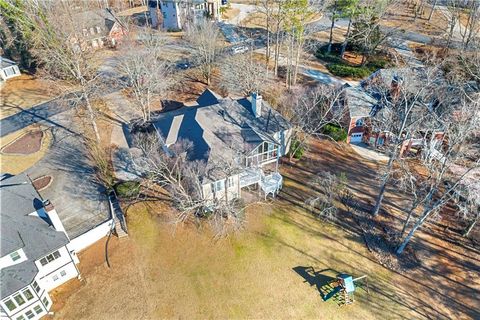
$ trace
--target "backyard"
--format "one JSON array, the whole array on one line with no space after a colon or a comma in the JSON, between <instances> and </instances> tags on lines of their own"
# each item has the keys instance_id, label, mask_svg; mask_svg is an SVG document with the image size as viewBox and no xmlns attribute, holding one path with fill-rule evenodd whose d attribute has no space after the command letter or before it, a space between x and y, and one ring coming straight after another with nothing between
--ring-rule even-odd
<instances>
[{"instance_id":1,"label":"backyard","mask_svg":"<svg viewBox=\"0 0 480 320\"><path fill-rule=\"evenodd\" d=\"M108 246L110 269L105 262L105 241L101 241L80 254L83 281L74 280L54 293L54 318L110 319L197 318L249 318L386 319L418 319L479 318L477 297L480 289L477 266L480 256L473 243L440 240L440 221L426 227L413 244L420 262L415 268L394 272L381 266L366 247L362 236L357 231L347 213L341 212L338 218L345 222L343 227L318 220L303 208L304 200L312 190L307 185L318 170L345 172L352 190L366 199L378 184L375 174L380 165L360 158L346 144L339 147L328 141L316 141L299 164L292 166L284 165L282 169L286 182L279 199L263 204L256 204L248 208L248 224L242 232L217 241L204 229L200 230L188 225L175 228L166 222L169 213L168 205L160 202L136 203L127 209L130 237L126 239L111 238ZM347 307L340 307L334 299L323 302L319 290L340 271L355 276L368 275L369 295L364 286L355 292L355 303ZM394 204L401 207L400 197L389 190L387 210L392 221L399 220L401 214L392 209Z\"/></svg>"}]
</instances>

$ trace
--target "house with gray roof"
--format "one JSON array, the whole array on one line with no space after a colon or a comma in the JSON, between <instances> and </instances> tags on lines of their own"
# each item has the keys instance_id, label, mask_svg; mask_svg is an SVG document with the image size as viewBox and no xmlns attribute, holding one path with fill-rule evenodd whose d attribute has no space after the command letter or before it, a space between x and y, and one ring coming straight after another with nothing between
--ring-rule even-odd
<instances>
[{"instance_id":1,"label":"house with gray roof","mask_svg":"<svg viewBox=\"0 0 480 320\"><path fill-rule=\"evenodd\" d=\"M5 81L8 79L21 75L20 71L16 63L13 61L0 56L0 79L1 81Z\"/></svg>"},{"instance_id":2,"label":"house with gray roof","mask_svg":"<svg viewBox=\"0 0 480 320\"><path fill-rule=\"evenodd\" d=\"M270 194L275 195L280 189L283 180L277 170L279 158L287 154L289 150L292 129L290 123L279 113L268 105L259 94L254 94L250 97L237 99L224 98L208 89L197 99L196 105L161 113L153 119L153 125L165 151L182 141L188 141L192 145L187 151L188 159L192 161L202 161L206 166L206 174L202 178L204 198L223 197L227 191L230 199L240 197L242 188L256 184L260 186L266 195ZM235 163L238 169L227 178L222 170L217 170L218 161L225 163ZM263 168L269 164L275 167L274 172L266 175Z\"/></svg>"},{"instance_id":3,"label":"house with gray roof","mask_svg":"<svg viewBox=\"0 0 480 320\"><path fill-rule=\"evenodd\" d=\"M69 239L54 207L48 200L44 200L36 190L27 175L21 175L2 177L0 184L0 204L1 208L0 223L1 227L0 240L0 305L1 319L13 319L17 320L34 319L39 319L48 313L53 304L48 292L69 280L80 275L76 265L79 261L74 250L69 249Z\"/></svg>"}]
</instances>

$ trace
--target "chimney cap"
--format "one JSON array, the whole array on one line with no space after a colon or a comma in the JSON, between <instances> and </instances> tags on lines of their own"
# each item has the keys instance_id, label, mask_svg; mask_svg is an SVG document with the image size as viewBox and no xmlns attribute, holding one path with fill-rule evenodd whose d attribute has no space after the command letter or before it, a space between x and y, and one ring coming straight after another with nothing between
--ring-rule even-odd
<instances>
[{"instance_id":1,"label":"chimney cap","mask_svg":"<svg viewBox=\"0 0 480 320\"><path fill-rule=\"evenodd\" d=\"M45 199L44 201L43 199L43 205L45 210L49 211L54 209L54 207L52 203L51 203L49 199Z\"/></svg>"}]
</instances>

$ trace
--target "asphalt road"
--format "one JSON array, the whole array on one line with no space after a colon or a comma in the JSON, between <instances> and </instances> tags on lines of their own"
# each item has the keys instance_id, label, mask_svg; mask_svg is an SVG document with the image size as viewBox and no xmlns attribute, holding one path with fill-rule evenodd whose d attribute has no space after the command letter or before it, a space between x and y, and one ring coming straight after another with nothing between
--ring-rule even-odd
<instances>
[{"instance_id":1,"label":"asphalt road","mask_svg":"<svg viewBox=\"0 0 480 320\"><path fill-rule=\"evenodd\" d=\"M11 133L15 132L33 124L41 122L62 128L71 132L71 130L52 120L49 119L55 115L68 110L69 106L65 103L59 103L58 99L54 99L28 109L24 109L20 112L0 120L0 136L3 137Z\"/></svg>"}]
</instances>

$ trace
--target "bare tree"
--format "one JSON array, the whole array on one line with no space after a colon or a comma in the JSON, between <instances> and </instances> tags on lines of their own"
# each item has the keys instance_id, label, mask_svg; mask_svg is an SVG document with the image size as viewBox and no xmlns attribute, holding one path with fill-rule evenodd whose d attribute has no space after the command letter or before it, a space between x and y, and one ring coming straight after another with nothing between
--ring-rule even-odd
<instances>
[{"instance_id":1,"label":"bare tree","mask_svg":"<svg viewBox=\"0 0 480 320\"><path fill-rule=\"evenodd\" d=\"M289 143L291 143L290 153L290 161L299 149L305 149L308 137L318 137L323 136L322 129L328 124L339 124L344 114L344 108L340 102L341 96L341 89L321 84L313 88L295 88L283 98L283 102L281 103L282 113L289 119L292 126L292 132Z\"/></svg>"},{"instance_id":2,"label":"bare tree","mask_svg":"<svg viewBox=\"0 0 480 320\"><path fill-rule=\"evenodd\" d=\"M478 38L480 35L480 3L476 1L471 1L467 9L468 15L467 20L465 26L461 23L459 23L459 31L462 38L463 48L467 49L470 47L476 48L475 47L478 43Z\"/></svg>"},{"instance_id":3,"label":"bare tree","mask_svg":"<svg viewBox=\"0 0 480 320\"><path fill-rule=\"evenodd\" d=\"M187 25L186 38L191 44L192 53L195 63L199 65L202 75L207 84L210 85L213 71L216 62L216 58L220 48L218 27L213 23L205 19L199 23Z\"/></svg>"},{"instance_id":4,"label":"bare tree","mask_svg":"<svg viewBox=\"0 0 480 320\"><path fill-rule=\"evenodd\" d=\"M209 159L208 163L200 160L195 161L189 160L189 151L193 144L189 141L178 141L167 149L163 148L159 142L159 138L156 133L140 132L134 135L134 144L142 151L142 156L135 159L135 164L139 171L143 173L146 182L155 184L167 190L177 211L174 222L179 223L200 219L204 219L211 224L216 236L223 236L242 227L245 220L243 204L236 199L229 199L226 191L224 197L205 197L203 190L208 174L214 171L218 174L225 176L225 186L228 186L228 178L238 170L235 162L218 158L214 159Z\"/></svg>"},{"instance_id":5,"label":"bare tree","mask_svg":"<svg viewBox=\"0 0 480 320\"><path fill-rule=\"evenodd\" d=\"M151 117L152 99L157 98L161 102L168 90L173 85L174 79L170 73L170 67L169 62L164 59L163 45L164 41L156 36L148 36L143 42L143 46L139 47L138 46L132 47L130 43L126 43L125 47L125 51L119 59L118 70L127 77L126 82L130 95L136 103L134 105L141 111L143 123L149 121Z\"/></svg>"},{"instance_id":6,"label":"bare tree","mask_svg":"<svg viewBox=\"0 0 480 320\"><path fill-rule=\"evenodd\" d=\"M266 36L266 71L268 72L269 65L271 54L271 37L270 39L272 29L273 19L275 0L259 0L257 6L257 11L264 16L265 20Z\"/></svg>"},{"instance_id":7,"label":"bare tree","mask_svg":"<svg viewBox=\"0 0 480 320\"><path fill-rule=\"evenodd\" d=\"M336 202L341 200L344 192L346 189L346 179L345 175L336 175L326 171L322 171L313 179L313 184L314 188L319 189L320 193L316 196L307 200L307 204L311 212L317 212L318 217L322 217L328 220L332 220L336 218L338 204Z\"/></svg>"},{"instance_id":8,"label":"bare tree","mask_svg":"<svg viewBox=\"0 0 480 320\"><path fill-rule=\"evenodd\" d=\"M436 122L440 121L444 129L444 139L438 151L438 144L430 140L421 159L423 165L427 171L427 177L421 182L425 184L425 195L422 200L422 212L415 220L407 235L403 239L397 250L397 254L401 254L416 232L430 217L437 215L444 205L450 201L461 188L471 186L467 178L470 173L480 167L480 161L465 163L465 154L469 147L470 138L475 134L480 124L480 101L478 97L462 96L457 90L456 95L457 102L451 100L446 108L431 109L431 119ZM455 172L454 168L460 165L464 168L460 172Z\"/></svg>"},{"instance_id":9,"label":"bare tree","mask_svg":"<svg viewBox=\"0 0 480 320\"><path fill-rule=\"evenodd\" d=\"M25 13L31 21L30 30L27 31L31 40L32 52L44 71L56 80L60 80L74 90L69 99L74 101L76 106L85 106L91 123L96 140L100 140L99 131L97 125L95 111L91 101L99 94L99 76L93 52L85 48L81 34L83 28L82 21L76 18L71 10L71 6L64 2L57 2L47 7L28 2Z\"/></svg>"},{"instance_id":10,"label":"bare tree","mask_svg":"<svg viewBox=\"0 0 480 320\"><path fill-rule=\"evenodd\" d=\"M239 55L233 56L228 58L223 61L221 69L221 74L223 86L224 86L231 92L239 92L243 95L249 95L254 92L261 92L266 86L267 77L266 76L266 70L265 66L255 60L253 52L252 50L249 54Z\"/></svg>"},{"instance_id":11,"label":"bare tree","mask_svg":"<svg viewBox=\"0 0 480 320\"><path fill-rule=\"evenodd\" d=\"M388 132L390 136L389 142L387 148L389 156L389 160L381 178L381 183L375 206L372 212L374 216L378 214L382 204L387 184L393 171L395 161L399 158L402 147L406 141L413 138L419 133L422 128L422 121L427 114L428 107L434 100L434 95L435 91L438 87L438 80L440 76L439 70L434 68L420 70L408 69L400 69L393 73L382 76L376 77L367 84L367 88L377 95L381 97L378 109L378 113L372 118L372 126L374 131L379 132Z\"/></svg>"}]
</instances>

